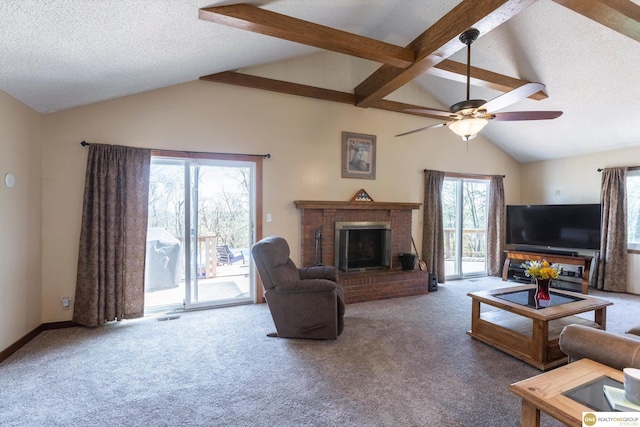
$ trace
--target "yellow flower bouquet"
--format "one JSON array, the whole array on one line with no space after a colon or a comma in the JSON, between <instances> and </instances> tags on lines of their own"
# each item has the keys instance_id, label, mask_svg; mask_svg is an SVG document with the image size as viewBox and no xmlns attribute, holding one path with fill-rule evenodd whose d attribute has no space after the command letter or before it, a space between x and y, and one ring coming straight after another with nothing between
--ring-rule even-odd
<instances>
[{"instance_id":1,"label":"yellow flower bouquet","mask_svg":"<svg viewBox=\"0 0 640 427\"><path fill-rule=\"evenodd\" d=\"M545 260L540 261L527 261L520 266L525 269L525 275L529 277L533 277L537 279L557 279L559 275L559 266L556 264L551 264Z\"/></svg>"}]
</instances>

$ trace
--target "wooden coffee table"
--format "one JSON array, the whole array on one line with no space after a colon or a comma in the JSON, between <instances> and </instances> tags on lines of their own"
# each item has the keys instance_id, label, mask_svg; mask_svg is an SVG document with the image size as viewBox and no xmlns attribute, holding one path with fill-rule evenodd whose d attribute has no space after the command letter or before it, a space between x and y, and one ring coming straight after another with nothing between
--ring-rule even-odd
<instances>
[{"instance_id":1,"label":"wooden coffee table","mask_svg":"<svg viewBox=\"0 0 640 427\"><path fill-rule=\"evenodd\" d=\"M604 376L619 382L623 382L623 373L615 369L588 359L581 360L525 380L510 385L508 389L522 399L521 422L523 427L538 427L540 423L540 410L567 425L579 427L583 426L582 417L582 412L594 412L594 410L562 394L568 391Z\"/></svg>"},{"instance_id":2,"label":"wooden coffee table","mask_svg":"<svg viewBox=\"0 0 640 427\"><path fill-rule=\"evenodd\" d=\"M580 324L606 330L606 307L612 305L612 302L567 291L551 290L552 301L568 300L568 302L539 309L503 299L535 289L535 285L522 285L520 286L468 293L472 300L472 315L471 330L467 332L470 336L522 360L539 369L547 370L567 363L567 357L559 350L558 340L560 332L567 324ZM574 315L594 311L594 322ZM483 310L481 304L493 307L493 310Z\"/></svg>"}]
</instances>

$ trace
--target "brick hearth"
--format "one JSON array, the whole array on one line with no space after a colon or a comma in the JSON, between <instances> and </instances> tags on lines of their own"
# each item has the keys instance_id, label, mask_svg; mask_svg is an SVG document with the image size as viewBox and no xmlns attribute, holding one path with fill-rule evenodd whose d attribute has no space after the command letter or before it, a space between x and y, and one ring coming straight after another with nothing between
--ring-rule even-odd
<instances>
[{"instance_id":1,"label":"brick hearth","mask_svg":"<svg viewBox=\"0 0 640 427\"><path fill-rule=\"evenodd\" d=\"M316 264L315 237L316 229L322 226L322 264L334 266L335 222L354 221L387 221L391 223L392 237L392 267L388 270L373 270L365 272L347 273L340 272L340 280L345 290L345 303L352 303L424 294L428 293L428 274L418 270L410 272L401 271L398 254L412 251L411 235L412 210L419 209L420 203L343 202L304 201L294 201L296 207L301 210L301 243L302 265L307 266Z\"/></svg>"},{"instance_id":2,"label":"brick hearth","mask_svg":"<svg viewBox=\"0 0 640 427\"><path fill-rule=\"evenodd\" d=\"M397 270L374 271L362 273L340 273L340 282L344 289L345 304L386 299L426 294L428 293L428 273L419 270L409 271Z\"/></svg>"}]
</instances>

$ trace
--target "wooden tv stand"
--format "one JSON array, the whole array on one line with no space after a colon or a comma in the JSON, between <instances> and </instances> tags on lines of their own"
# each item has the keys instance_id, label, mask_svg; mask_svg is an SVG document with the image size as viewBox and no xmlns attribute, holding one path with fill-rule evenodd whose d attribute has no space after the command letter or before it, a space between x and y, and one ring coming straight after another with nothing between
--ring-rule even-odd
<instances>
[{"instance_id":1,"label":"wooden tv stand","mask_svg":"<svg viewBox=\"0 0 640 427\"><path fill-rule=\"evenodd\" d=\"M505 262L503 268L502 277L503 281L507 281L509 268L512 260L520 260L524 262L528 260L535 260L540 261L545 260L551 263L574 265L582 266L583 268L581 290L582 294L588 294L588 289L592 256L575 255L575 256L529 252L513 251L507 250Z\"/></svg>"}]
</instances>

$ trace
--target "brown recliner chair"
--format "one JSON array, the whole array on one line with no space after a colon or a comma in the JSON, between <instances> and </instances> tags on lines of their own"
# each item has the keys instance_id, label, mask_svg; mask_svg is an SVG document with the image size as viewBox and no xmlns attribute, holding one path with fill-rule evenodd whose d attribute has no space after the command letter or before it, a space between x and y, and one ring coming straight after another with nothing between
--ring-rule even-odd
<instances>
[{"instance_id":1,"label":"brown recliner chair","mask_svg":"<svg viewBox=\"0 0 640 427\"><path fill-rule=\"evenodd\" d=\"M320 266L297 268L293 261L289 258L290 250L286 241L279 237L268 237L254 244L251 251L265 290L265 296L278 334L268 335L286 338L328 339L336 339L342 332L344 325L343 317L345 312L343 288L338 282L338 269L332 266Z\"/></svg>"}]
</instances>

